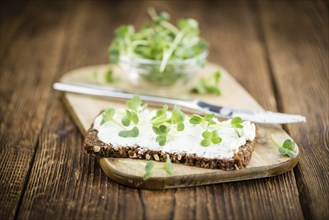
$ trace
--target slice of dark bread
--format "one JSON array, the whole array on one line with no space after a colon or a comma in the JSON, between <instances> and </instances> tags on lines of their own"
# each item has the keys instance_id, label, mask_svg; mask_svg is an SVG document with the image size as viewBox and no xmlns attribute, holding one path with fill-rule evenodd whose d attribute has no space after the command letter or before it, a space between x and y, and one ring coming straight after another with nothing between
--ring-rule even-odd
<instances>
[{"instance_id":1,"label":"slice of dark bread","mask_svg":"<svg viewBox=\"0 0 329 220\"><path fill-rule=\"evenodd\" d=\"M88 131L84 143L84 148L86 152L99 157L123 158L127 158L142 159L159 161L166 162L166 154L169 154L172 162L175 163L204 168L216 169L229 170L238 170L248 165L251 159L252 153L254 151L255 143L254 141L247 141L245 145L239 147L239 151L231 158L226 159L218 158L219 159L213 158L212 159L196 156L195 154L177 153L169 153L162 151L155 151L143 149L143 147L138 145L117 147L115 149L111 144L107 144L99 140L97 134L99 132L91 127Z\"/></svg>"}]
</instances>

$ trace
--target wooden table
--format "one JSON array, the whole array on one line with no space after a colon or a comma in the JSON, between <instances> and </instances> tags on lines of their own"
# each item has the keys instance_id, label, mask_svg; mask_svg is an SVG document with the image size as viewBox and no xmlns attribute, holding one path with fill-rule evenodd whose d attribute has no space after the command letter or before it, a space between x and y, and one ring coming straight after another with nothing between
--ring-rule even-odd
<instances>
[{"instance_id":1,"label":"wooden table","mask_svg":"<svg viewBox=\"0 0 329 220\"><path fill-rule=\"evenodd\" d=\"M24 218L35 219L43 218L50 219L156 219L324 219L329 217L329 157L328 148L329 126L328 23L328 2L314 1L240 1L228 2L198 1L149 1L145 2L127 1L78 2L54 1L25 1L19 2L1 1L0 69L0 118L1 124L0 147L0 219ZM108 63L107 48L113 37L113 30L120 24L131 23L140 27L147 18L146 9L149 5L168 11L174 20L183 17L193 17L199 20L203 36L211 45L209 60L221 64L233 75L262 106L268 110L303 114L308 118L308 123L287 125L283 127L300 145L300 162L292 171L270 178L205 186L167 190L138 190L122 186L107 178L94 158L84 153L82 147L83 137L69 115L62 101L60 93L53 91L52 86L66 71L83 66Z\"/></svg>"}]
</instances>

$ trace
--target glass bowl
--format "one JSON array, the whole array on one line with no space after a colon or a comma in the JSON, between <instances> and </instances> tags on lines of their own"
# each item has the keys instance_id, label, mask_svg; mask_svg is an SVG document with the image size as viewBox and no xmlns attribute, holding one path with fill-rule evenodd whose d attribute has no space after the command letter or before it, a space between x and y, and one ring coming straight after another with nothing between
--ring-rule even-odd
<instances>
[{"instance_id":1,"label":"glass bowl","mask_svg":"<svg viewBox=\"0 0 329 220\"><path fill-rule=\"evenodd\" d=\"M132 85L146 89L161 90L180 90L188 88L198 72L205 64L207 60L208 51L206 50L194 58L182 60L177 60L169 61L162 72L160 70L161 60L151 60L133 57L130 57L122 55L119 60L119 64L123 70L127 73L127 76Z\"/></svg>"}]
</instances>

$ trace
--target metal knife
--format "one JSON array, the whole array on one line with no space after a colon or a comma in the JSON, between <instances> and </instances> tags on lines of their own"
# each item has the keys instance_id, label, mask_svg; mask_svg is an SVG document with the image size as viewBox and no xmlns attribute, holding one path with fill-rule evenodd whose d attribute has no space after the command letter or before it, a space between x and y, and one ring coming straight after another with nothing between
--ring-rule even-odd
<instances>
[{"instance_id":1,"label":"metal knife","mask_svg":"<svg viewBox=\"0 0 329 220\"><path fill-rule=\"evenodd\" d=\"M138 94L142 100L146 102L159 103L164 103L170 105L178 105L182 107L187 109L194 110L204 113L212 113L218 117L225 118L232 118L238 116L245 120L257 123L266 124L281 124L302 122L306 122L306 117L299 115L279 113L267 111L255 111L251 110L237 109L210 104L206 102L199 100L188 100L176 99L154 96L142 94ZM53 88L56 90L66 92L81 94L96 96L113 98L118 99L131 99L134 94L119 90L102 86L86 84L72 83L62 82L58 82L53 84Z\"/></svg>"}]
</instances>

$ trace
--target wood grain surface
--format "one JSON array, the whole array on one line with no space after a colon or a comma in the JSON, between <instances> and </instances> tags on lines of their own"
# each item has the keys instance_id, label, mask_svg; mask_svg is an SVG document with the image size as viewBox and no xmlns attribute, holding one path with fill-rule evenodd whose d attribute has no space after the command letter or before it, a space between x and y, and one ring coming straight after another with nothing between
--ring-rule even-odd
<instances>
[{"instance_id":1,"label":"wood grain surface","mask_svg":"<svg viewBox=\"0 0 329 220\"><path fill-rule=\"evenodd\" d=\"M6 219L153 219L329 219L328 206L329 191L328 146L329 103L328 50L328 1L297 1L148 1L144 2L122 1L38 1L1 1L0 10L0 165L0 219ZM203 36L211 45L209 60L225 67L265 109L304 114L309 121L303 125L291 125L283 127L299 144L301 157L299 164L293 171L274 177L256 180L168 190L136 190L114 183L104 174L96 161L82 150L82 136L64 106L61 95L51 89L52 83L59 80L64 73L79 67L108 62L107 48L113 37L113 30L117 25L131 23L140 27L147 18L146 8L150 6L169 11L173 20L183 17L193 17L199 20Z\"/></svg>"}]
</instances>

